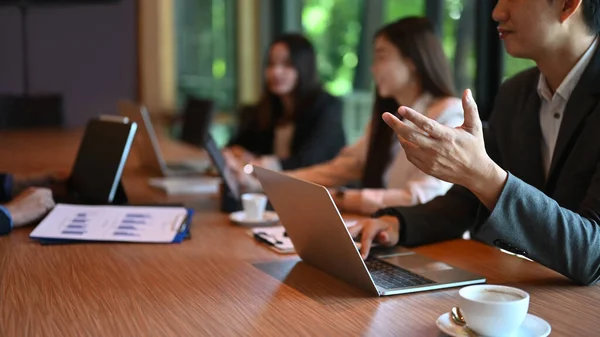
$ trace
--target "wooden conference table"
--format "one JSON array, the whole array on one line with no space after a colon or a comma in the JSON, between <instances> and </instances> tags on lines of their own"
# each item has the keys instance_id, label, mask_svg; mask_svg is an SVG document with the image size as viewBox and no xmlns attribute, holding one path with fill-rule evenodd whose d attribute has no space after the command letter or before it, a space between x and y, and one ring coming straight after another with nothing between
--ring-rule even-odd
<instances>
[{"instance_id":1,"label":"wooden conference table","mask_svg":"<svg viewBox=\"0 0 600 337\"><path fill-rule=\"evenodd\" d=\"M250 239L245 229L230 224L226 215L218 212L218 204L214 197L187 197L187 204L197 209L192 228L192 239L180 244L167 245L145 244L83 244L59 246L42 246L27 239L31 228L20 229L0 239L0 336L227 336L242 335L265 336L287 335L324 336L346 335L401 336L439 336L434 320L457 303L458 288L376 299L296 260L294 256L279 255ZM562 276L540 265L502 252L474 241L458 240L417 248L420 253L483 275L493 284L504 284L522 288L531 294L530 312L547 320L552 325L554 336L590 336L600 332L599 312L600 287L577 287ZM0 170L18 172L68 169L73 161L81 135L81 131L0 132ZM125 187L131 199L137 202L164 202L173 200L147 186L148 173L139 168L132 157L125 172ZM163 146L169 157L197 155L197 151L167 141Z\"/></svg>"}]
</instances>

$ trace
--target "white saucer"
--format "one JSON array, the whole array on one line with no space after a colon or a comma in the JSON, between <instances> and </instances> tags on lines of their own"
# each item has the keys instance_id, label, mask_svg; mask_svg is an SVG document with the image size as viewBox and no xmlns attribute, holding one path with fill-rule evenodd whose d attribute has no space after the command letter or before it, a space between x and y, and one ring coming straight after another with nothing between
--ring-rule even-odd
<instances>
[{"instance_id":1,"label":"white saucer","mask_svg":"<svg viewBox=\"0 0 600 337\"><path fill-rule=\"evenodd\" d=\"M230 214L229 219L234 223L239 225L251 227L260 226L268 226L275 225L279 223L279 217L275 212L271 211L265 211L262 219L258 220L253 220L247 219L244 211L238 211Z\"/></svg>"},{"instance_id":2,"label":"white saucer","mask_svg":"<svg viewBox=\"0 0 600 337\"><path fill-rule=\"evenodd\" d=\"M523 323L513 335L512 337L545 337L549 335L551 331L551 326L544 320L534 315L528 314L527 315ZM469 335L466 329L455 324L451 321L450 313L444 313L437 319L436 324L441 331L450 336L457 337L468 337Z\"/></svg>"}]
</instances>

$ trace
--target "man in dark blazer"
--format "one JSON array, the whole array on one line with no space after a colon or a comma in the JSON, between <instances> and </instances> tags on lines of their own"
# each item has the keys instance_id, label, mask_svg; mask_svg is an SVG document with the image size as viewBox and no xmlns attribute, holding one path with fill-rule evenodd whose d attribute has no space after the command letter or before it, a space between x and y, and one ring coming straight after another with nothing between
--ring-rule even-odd
<instances>
[{"instance_id":1,"label":"man in dark blazer","mask_svg":"<svg viewBox=\"0 0 600 337\"><path fill-rule=\"evenodd\" d=\"M600 31L600 0L535 0L519 1L499 0L492 16L499 24L499 33L510 55L533 59L538 67L522 72L504 83L499 91L485 138L474 100L468 89L463 96L466 123L461 127L452 129L442 126L410 109L401 107L398 113L417 126L414 130L389 113L383 118L395 131L410 161L426 173L456 184L447 194L421 206L406 208L391 208L378 211L371 220L361 222L352 231L354 236L362 232L363 254L366 258L373 239L383 244L412 246L459 238L466 229L478 240L530 258L582 284L593 284L600 279L600 54L598 38Z\"/></svg>"}]
</instances>

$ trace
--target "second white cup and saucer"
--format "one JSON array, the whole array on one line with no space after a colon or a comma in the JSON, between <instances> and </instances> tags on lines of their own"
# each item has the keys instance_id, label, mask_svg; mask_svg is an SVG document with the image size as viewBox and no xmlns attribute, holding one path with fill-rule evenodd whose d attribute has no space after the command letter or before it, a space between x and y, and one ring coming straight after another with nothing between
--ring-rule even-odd
<instances>
[{"instance_id":1,"label":"second white cup and saucer","mask_svg":"<svg viewBox=\"0 0 600 337\"><path fill-rule=\"evenodd\" d=\"M436 324L441 331L450 336L457 336L522 337L547 337L551 331L551 327L544 319L528 313L529 303L530 298L528 293L518 288L496 285L475 285L463 288L459 291L460 299L460 309L467 325L463 326L456 323L452 318L451 313L444 313L437 319Z\"/></svg>"},{"instance_id":2,"label":"second white cup and saucer","mask_svg":"<svg viewBox=\"0 0 600 337\"><path fill-rule=\"evenodd\" d=\"M248 227L256 227L277 225L279 222L279 216L274 212L265 210L267 205L267 196L259 193L246 193L241 196L243 209L244 210L231 213L229 217L232 222L236 224Z\"/></svg>"}]
</instances>

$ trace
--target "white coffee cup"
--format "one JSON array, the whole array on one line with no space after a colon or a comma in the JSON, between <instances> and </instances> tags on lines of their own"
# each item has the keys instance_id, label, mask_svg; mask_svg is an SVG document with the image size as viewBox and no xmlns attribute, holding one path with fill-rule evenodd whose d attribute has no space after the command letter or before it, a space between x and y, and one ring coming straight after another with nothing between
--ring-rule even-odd
<instances>
[{"instance_id":1,"label":"white coffee cup","mask_svg":"<svg viewBox=\"0 0 600 337\"><path fill-rule=\"evenodd\" d=\"M267 203L267 198L264 194L256 193L246 193L242 195L242 203L245 214L246 219L250 221L255 221L262 220Z\"/></svg>"},{"instance_id":2,"label":"white coffee cup","mask_svg":"<svg viewBox=\"0 0 600 337\"><path fill-rule=\"evenodd\" d=\"M528 293L520 289L506 286L494 285L475 285L462 288L459 292L460 298L460 307L469 328L478 334L486 336L511 336L522 324L527 314L530 297Z\"/></svg>"}]
</instances>

